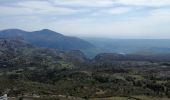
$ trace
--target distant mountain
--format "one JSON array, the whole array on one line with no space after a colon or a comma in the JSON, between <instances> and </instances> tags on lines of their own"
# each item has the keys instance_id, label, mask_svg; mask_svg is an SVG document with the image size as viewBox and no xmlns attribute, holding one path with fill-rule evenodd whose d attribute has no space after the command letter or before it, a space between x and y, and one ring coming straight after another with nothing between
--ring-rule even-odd
<instances>
[{"instance_id":1,"label":"distant mountain","mask_svg":"<svg viewBox=\"0 0 170 100\"><path fill-rule=\"evenodd\" d=\"M9 38L18 39L22 39L35 45L43 47L52 48L56 48L62 50L82 50L87 49L95 47L94 46L86 41L83 40L78 38L74 37L65 36L59 33L46 29L41 30L39 31L27 32L22 30L16 29L7 29L9 30L4 30L0 31L0 38Z\"/></svg>"},{"instance_id":2,"label":"distant mountain","mask_svg":"<svg viewBox=\"0 0 170 100\"><path fill-rule=\"evenodd\" d=\"M97 52L100 53L111 53L130 54L147 55L164 54L170 54L170 39L115 39L99 38L85 38L83 39L91 43L97 47L101 49Z\"/></svg>"},{"instance_id":3,"label":"distant mountain","mask_svg":"<svg viewBox=\"0 0 170 100\"><path fill-rule=\"evenodd\" d=\"M100 53L102 54L98 54L93 60L99 62L106 62L121 61L152 61L156 62L159 61L157 62L162 61L170 61L170 54L164 54L150 55L145 55L131 54L123 54L109 53Z\"/></svg>"}]
</instances>

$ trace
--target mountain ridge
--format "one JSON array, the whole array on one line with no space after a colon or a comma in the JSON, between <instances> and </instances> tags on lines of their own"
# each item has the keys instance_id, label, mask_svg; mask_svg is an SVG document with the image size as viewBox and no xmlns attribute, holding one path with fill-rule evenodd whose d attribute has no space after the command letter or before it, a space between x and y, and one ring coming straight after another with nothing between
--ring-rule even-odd
<instances>
[{"instance_id":1,"label":"mountain ridge","mask_svg":"<svg viewBox=\"0 0 170 100\"><path fill-rule=\"evenodd\" d=\"M17 29L7 29L5 30L1 30L0 33L0 38L11 38L22 39L35 45L43 47L52 48L63 50L80 50L84 49L93 48L94 46L90 43L82 39L75 37L66 36L62 34L48 29L44 29L36 31L28 32L23 30Z\"/></svg>"}]
</instances>

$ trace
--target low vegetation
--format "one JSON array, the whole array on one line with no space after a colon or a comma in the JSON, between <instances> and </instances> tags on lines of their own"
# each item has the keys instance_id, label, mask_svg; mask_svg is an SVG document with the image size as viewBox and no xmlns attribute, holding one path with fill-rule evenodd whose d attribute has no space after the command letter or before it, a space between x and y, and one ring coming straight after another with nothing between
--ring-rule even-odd
<instances>
[{"instance_id":1,"label":"low vegetation","mask_svg":"<svg viewBox=\"0 0 170 100\"><path fill-rule=\"evenodd\" d=\"M36 47L22 41L15 40L1 39L0 42L0 93L7 93L11 100L51 100L87 100L85 99L94 100L166 100L170 99L170 62L166 60L164 62L161 57L160 60L156 59L152 59L151 61L147 61L146 59L139 56L135 59L127 59L116 60L112 59L118 56L114 54L111 55L101 54L97 56L93 59L88 59L79 51L61 51L53 49L48 49Z\"/></svg>"}]
</instances>

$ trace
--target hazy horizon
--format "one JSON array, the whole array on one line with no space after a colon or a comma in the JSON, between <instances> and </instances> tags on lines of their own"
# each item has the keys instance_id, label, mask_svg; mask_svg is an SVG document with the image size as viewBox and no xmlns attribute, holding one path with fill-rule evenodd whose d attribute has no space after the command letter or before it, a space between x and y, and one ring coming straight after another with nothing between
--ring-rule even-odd
<instances>
[{"instance_id":1,"label":"hazy horizon","mask_svg":"<svg viewBox=\"0 0 170 100\"><path fill-rule=\"evenodd\" d=\"M49 29L69 36L86 37L100 38L123 39L170 39L170 28L168 27L170 24L170 0L68 0L11 0L0 0L0 30L7 29L15 28L24 30L28 31L32 31L44 29Z\"/></svg>"},{"instance_id":2,"label":"hazy horizon","mask_svg":"<svg viewBox=\"0 0 170 100\"><path fill-rule=\"evenodd\" d=\"M80 36L76 35L72 34L74 35L70 34L67 34L56 31L49 29L47 29L53 31L60 34L67 36L76 37L83 39L86 39L84 40L89 39L101 39L114 40L112 39L118 40L122 40L120 39L127 40L170 40L169 36L168 38L144 38L140 37L134 38L130 37L126 38L128 37L117 37L119 38L113 37L107 37L93 36ZM16 28L9 28L11 29L7 28L9 29L0 29L0 31L9 30L13 29L11 30L15 29L13 30L17 29L15 30L20 30L28 32L32 32L44 30L45 29L32 30L28 30Z\"/></svg>"}]
</instances>

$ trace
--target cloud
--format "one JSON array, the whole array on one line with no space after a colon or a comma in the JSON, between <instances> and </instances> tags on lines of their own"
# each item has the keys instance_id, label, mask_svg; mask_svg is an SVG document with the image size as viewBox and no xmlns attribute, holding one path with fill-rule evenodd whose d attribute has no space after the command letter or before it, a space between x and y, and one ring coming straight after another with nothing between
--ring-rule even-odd
<instances>
[{"instance_id":1,"label":"cloud","mask_svg":"<svg viewBox=\"0 0 170 100\"><path fill-rule=\"evenodd\" d=\"M109 9L108 11L105 11L110 14L119 14L126 13L132 10L130 7L118 7L116 8Z\"/></svg>"},{"instance_id":2,"label":"cloud","mask_svg":"<svg viewBox=\"0 0 170 100\"><path fill-rule=\"evenodd\" d=\"M166 6L170 6L170 0L115 0L115 4L116 3L124 5L138 6L144 6L157 7Z\"/></svg>"},{"instance_id":3,"label":"cloud","mask_svg":"<svg viewBox=\"0 0 170 100\"><path fill-rule=\"evenodd\" d=\"M44 1L23 1L25 2L20 2L14 3L9 6L7 6L1 5L0 8L1 9L0 12L0 16L13 15L28 15L43 14L48 14L63 15L73 14L79 11L77 10L65 7L59 7L55 6L48 2Z\"/></svg>"},{"instance_id":4,"label":"cloud","mask_svg":"<svg viewBox=\"0 0 170 100\"><path fill-rule=\"evenodd\" d=\"M135 8L129 7L115 7L111 8L105 9L100 9L92 13L91 12L91 16L97 17L98 16L104 16L117 15L125 14L135 10Z\"/></svg>"},{"instance_id":5,"label":"cloud","mask_svg":"<svg viewBox=\"0 0 170 100\"><path fill-rule=\"evenodd\" d=\"M43 28L48 28L68 35L83 36L105 37L120 38L165 38L170 37L170 28L168 27L170 24L170 0L14 0L13 2L9 0L4 0L3 4L0 1L0 29L7 28L19 28L27 30L35 30Z\"/></svg>"},{"instance_id":6,"label":"cloud","mask_svg":"<svg viewBox=\"0 0 170 100\"><path fill-rule=\"evenodd\" d=\"M127 20L119 21L115 21L113 20L114 18L104 22L99 19L95 20L97 19L88 18L77 20L79 19L72 20L68 20L56 22L51 23L51 26L48 28L65 33L68 35L70 34L78 36L87 36L100 37L119 38L170 38L170 33L169 35L170 30L169 26L170 20L169 15L170 17L170 9L160 9L158 10L154 10L150 12L150 14L144 17L143 16L139 17L134 17Z\"/></svg>"},{"instance_id":7,"label":"cloud","mask_svg":"<svg viewBox=\"0 0 170 100\"><path fill-rule=\"evenodd\" d=\"M50 0L53 2L57 5L61 5L75 7L111 7L112 6L114 2L111 0Z\"/></svg>"},{"instance_id":8,"label":"cloud","mask_svg":"<svg viewBox=\"0 0 170 100\"><path fill-rule=\"evenodd\" d=\"M137 6L144 6L157 7L166 6L170 6L170 0L49 0L52 1L56 4L59 5L71 6L76 7L112 7L118 5L122 5Z\"/></svg>"},{"instance_id":9,"label":"cloud","mask_svg":"<svg viewBox=\"0 0 170 100\"><path fill-rule=\"evenodd\" d=\"M168 0L23 0L21 1L17 0L13 0L16 2L9 2L8 0L9 4L7 5L0 5L0 9L1 9L0 13L1 13L0 15L21 15L40 14L59 15L67 15L79 13L84 12L89 12L93 13L93 15L107 14L121 14L126 13L132 11L136 9L134 6L138 7L141 6L150 6L155 7L162 6L166 6L170 5L170 1ZM146 8L144 7L143 7L144 9ZM4 0L3 2L5 2Z\"/></svg>"}]
</instances>

